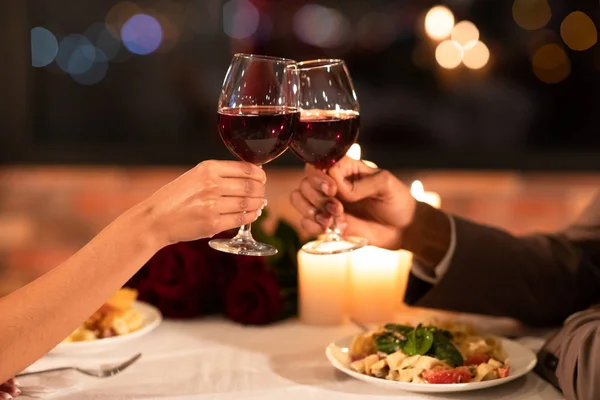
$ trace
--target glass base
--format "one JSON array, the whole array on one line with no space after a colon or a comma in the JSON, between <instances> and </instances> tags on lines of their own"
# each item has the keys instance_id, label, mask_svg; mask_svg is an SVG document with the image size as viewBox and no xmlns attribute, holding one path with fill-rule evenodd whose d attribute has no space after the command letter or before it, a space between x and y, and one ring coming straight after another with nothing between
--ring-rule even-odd
<instances>
[{"instance_id":1,"label":"glass base","mask_svg":"<svg viewBox=\"0 0 600 400\"><path fill-rule=\"evenodd\" d=\"M339 254L354 251L364 247L369 243L365 238L353 237L343 237L338 240L331 240L330 235L326 235L321 239L305 244L302 248L303 251L310 254L324 255L331 254Z\"/></svg>"},{"instance_id":2,"label":"glass base","mask_svg":"<svg viewBox=\"0 0 600 400\"><path fill-rule=\"evenodd\" d=\"M213 249L232 254L252 256L271 256L277 254L278 250L273 246L255 241L251 238L235 237L231 239L215 239L210 241L209 244Z\"/></svg>"}]
</instances>

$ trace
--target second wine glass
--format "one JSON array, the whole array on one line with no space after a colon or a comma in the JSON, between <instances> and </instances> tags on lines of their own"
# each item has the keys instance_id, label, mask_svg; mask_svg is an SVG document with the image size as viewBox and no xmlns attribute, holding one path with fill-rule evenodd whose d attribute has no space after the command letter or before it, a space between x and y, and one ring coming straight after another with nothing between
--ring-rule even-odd
<instances>
[{"instance_id":1,"label":"second wine glass","mask_svg":"<svg viewBox=\"0 0 600 400\"><path fill-rule=\"evenodd\" d=\"M335 59L320 59L297 63L300 85L300 122L292 140L290 147L297 156L305 162L325 171L336 164L345 154L358 137L360 113L358 100L347 68L343 60ZM314 254L333 254L351 251L364 247L367 243L366 239L355 237L342 237L335 220L322 239L309 243L303 247L304 251Z\"/></svg>"}]
</instances>

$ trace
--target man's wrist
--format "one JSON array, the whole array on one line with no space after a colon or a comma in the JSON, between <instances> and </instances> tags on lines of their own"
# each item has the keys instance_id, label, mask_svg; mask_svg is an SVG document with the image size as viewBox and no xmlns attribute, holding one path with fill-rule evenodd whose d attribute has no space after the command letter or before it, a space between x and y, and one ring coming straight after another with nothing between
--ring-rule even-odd
<instances>
[{"instance_id":1,"label":"man's wrist","mask_svg":"<svg viewBox=\"0 0 600 400\"><path fill-rule=\"evenodd\" d=\"M412 220L408 226L403 229L402 235L401 248L409 251L413 253L416 260L422 266L426 268L435 268L442 260L447 253L450 245L451 237L451 228L449 218L445 213L422 202L416 202L415 211Z\"/></svg>"}]
</instances>

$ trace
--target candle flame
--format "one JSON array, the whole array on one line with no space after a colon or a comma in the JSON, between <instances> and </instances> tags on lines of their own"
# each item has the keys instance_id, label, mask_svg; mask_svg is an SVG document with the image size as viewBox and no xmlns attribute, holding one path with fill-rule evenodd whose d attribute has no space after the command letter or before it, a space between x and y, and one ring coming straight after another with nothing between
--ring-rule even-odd
<instances>
[{"instance_id":1,"label":"candle flame","mask_svg":"<svg viewBox=\"0 0 600 400\"><path fill-rule=\"evenodd\" d=\"M360 160L361 158L361 148L359 144L355 143L354 143L347 152L346 155L350 158L351 158L355 160Z\"/></svg>"},{"instance_id":2,"label":"candle flame","mask_svg":"<svg viewBox=\"0 0 600 400\"><path fill-rule=\"evenodd\" d=\"M418 180L417 180L412 183L411 188L411 192L412 196L418 199L423 196L424 192L424 187L422 183Z\"/></svg>"}]
</instances>

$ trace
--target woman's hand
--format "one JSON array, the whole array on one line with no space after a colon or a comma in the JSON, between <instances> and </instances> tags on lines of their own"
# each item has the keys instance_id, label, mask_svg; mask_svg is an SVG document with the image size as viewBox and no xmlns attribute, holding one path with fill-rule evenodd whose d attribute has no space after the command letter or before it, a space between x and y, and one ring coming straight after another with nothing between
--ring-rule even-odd
<instances>
[{"instance_id":1,"label":"woman's hand","mask_svg":"<svg viewBox=\"0 0 600 400\"><path fill-rule=\"evenodd\" d=\"M403 229L410 223L413 217L416 202L407 187L388 171L371 168L362 162L345 157L326 173L307 164L306 175L298 189L291 193L291 202L302 215L302 227L314 236L330 226L335 216L339 227L348 235L368 238L370 244L391 249L399 249Z\"/></svg>"},{"instance_id":2,"label":"woman's hand","mask_svg":"<svg viewBox=\"0 0 600 400\"><path fill-rule=\"evenodd\" d=\"M2 384L0 384L0 399L12 399L20 395L21 391L16 383L14 379L11 379L6 382Z\"/></svg>"},{"instance_id":3,"label":"woman's hand","mask_svg":"<svg viewBox=\"0 0 600 400\"><path fill-rule=\"evenodd\" d=\"M163 187L139 205L143 213L150 218L150 228L157 238L161 246L183 241L189 241L212 236L220 232L251 223L257 219L266 203L265 192L266 174L261 168L248 163L233 161L221 161L209 160L201 163L175 180Z\"/></svg>"}]
</instances>

